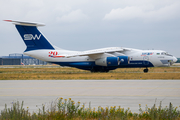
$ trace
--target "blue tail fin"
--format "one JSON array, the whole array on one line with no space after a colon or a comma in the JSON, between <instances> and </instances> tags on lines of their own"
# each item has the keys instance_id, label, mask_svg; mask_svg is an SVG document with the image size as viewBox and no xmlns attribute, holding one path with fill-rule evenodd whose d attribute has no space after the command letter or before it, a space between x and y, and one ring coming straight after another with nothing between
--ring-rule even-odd
<instances>
[{"instance_id":1,"label":"blue tail fin","mask_svg":"<svg viewBox=\"0 0 180 120\"><path fill-rule=\"evenodd\" d=\"M42 49L54 49L53 47L48 41L40 32L37 28L37 26L31 26L19 25L15 25L22 38L25 43L27 47L28 48L24 51L28 51Z\"/></svg>"},{"instance_id":2,"label":"blue tail fin","mask_svg":"<svg viewBox=\"0 0 180 120\"><path fill-rule=\"evenodd\" d=\"M27 50L26 48L25 52L28 51L42 49L50 49L54 50L54 48L49 42L37 28L37 26L43 26L45 25L41 24L26 22L15 21L9 20L3 20L9 22L14 22L15 25L18 31L27 47Z\"/></svg>"}]
</instances>

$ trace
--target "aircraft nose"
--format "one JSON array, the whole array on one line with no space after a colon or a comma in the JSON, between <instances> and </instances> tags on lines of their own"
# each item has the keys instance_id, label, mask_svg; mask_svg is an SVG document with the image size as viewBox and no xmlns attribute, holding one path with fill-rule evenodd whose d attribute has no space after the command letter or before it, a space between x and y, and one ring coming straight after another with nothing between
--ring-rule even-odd
<instances>
[{"instance_id":1,"label":"aircraft nose","mask_svg":"<svg viewBox=\"0 0 180 120\"><path fill-rule=\"evenodd\" d=\"M177 62L177 58L175 57L173 57L173 61L174 63Z\"/></svg>"}]
</instances>

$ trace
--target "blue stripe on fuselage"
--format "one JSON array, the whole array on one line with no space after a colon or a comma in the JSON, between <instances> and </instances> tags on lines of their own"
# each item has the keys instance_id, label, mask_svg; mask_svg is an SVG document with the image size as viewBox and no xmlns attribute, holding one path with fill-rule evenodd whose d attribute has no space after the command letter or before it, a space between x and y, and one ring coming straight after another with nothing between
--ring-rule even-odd
<instances>
[{"instance_id":1,"label":"blue stripe on fuselage","mask_svg":"<svg viewBox=\"0 0 180 120\"><path fill-rule=\"evenodd\" d=\"M89 62L91 61L86 61L88 62L52 62L52 63L61 65L62 66L67 66L79 68L79 69L90 70L93 68L91 67L103 67L101 66L95 65L95 62L93 61ZM131 62L127 65L122 65L110 67L106 67L106 68L112 70L110 69L123 68L131 68L146 67L154 67L154 66L151 62L147 61L129 61Z\"/></svg>"}]
</instances>

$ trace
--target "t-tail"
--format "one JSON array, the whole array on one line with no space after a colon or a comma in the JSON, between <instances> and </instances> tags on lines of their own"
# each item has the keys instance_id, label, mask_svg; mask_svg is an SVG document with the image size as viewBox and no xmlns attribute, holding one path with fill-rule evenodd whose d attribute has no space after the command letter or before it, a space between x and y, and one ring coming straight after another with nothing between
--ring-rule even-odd
<instances>
[{"instance_id":1,"label":"t-tail","mask_svg":"<svg viewBox=\"0 0 180 120\"><path fill-rule=\"evenodd\" d=\"M45 37L37 28L39 26L43 26L45 25L41 24L26 22L15 21L9 20L5 20L3 21L13 22L23 40L27 47L27 50L26 48L25 52L34 50L45 49L49 49L54 50L54 47L53 46Z\"/></svg>"}]
</instances>

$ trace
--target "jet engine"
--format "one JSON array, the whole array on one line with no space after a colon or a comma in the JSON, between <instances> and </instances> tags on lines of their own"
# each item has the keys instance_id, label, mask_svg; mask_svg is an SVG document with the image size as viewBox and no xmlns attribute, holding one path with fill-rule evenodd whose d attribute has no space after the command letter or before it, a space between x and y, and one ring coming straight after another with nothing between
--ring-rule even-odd
<instances>
[{"instance_id":1,"label":"jet engine","mask_svg":"<svg viewBox=\"0 0 180 120\"><path fill-rule=\"evenodd\" d=\"M129 57L127 56L119 56L117 57L110 57L102 58L95 60L95 64L101 66L112 66L127 65L129 62Z\"/></svg>"},{"instance_id":2,"label":"jet engine","mask_svg":"<svg viewBox=\"0 0 180 120\"><path fill-rule=\"evenodd\" d=\"M120 63L120 65L128 65L129 64L129 60L130 60L128 56L118 56Z\"/></svg>"},{"instance_id":3,"label":"jet engine","mask_svg":"<svg viewBox=\"0 0 180 120\"><path fill-rule=\"evenodd\" d=\"M105 57L107 58L102 58L95 60L95 64L101 66L118 66L119 64L119 58L117 57Z\"/></svg>"}]
</instances>

